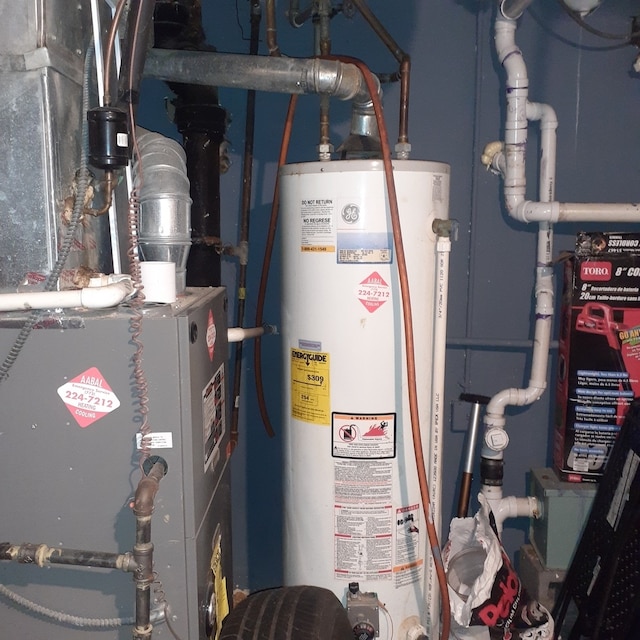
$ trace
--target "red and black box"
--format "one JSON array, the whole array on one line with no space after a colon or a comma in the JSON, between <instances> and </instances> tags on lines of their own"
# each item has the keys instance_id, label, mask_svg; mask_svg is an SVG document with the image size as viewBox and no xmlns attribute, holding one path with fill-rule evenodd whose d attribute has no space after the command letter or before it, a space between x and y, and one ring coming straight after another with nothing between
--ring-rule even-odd
<instances>
[{"instance_id":1,"label":"red and black box","mask_svg":"<svg viewBox=\"0 0 640 640\"><path fill-rule=\"evenodd\" d=\"M554 466L561 479L573 482L597 482L602 475L612 447L631 401L640 395L640 233L581 232L577 235L575 252L565 263L556 391L556 413L554 435Z\"/></svg>"}]
</instances>

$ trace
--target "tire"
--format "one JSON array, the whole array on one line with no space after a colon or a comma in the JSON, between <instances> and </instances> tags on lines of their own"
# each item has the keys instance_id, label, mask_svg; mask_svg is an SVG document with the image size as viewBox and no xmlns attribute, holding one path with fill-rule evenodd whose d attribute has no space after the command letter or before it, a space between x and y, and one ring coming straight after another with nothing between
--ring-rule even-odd
<instances>
[{"instance_id":1,"label":"tire","mask_svg":"<svg viewBox=\"0 0 640 640\"><path fill-rule=\"evenodd\" d=\"M219 640L354 640L354 635L346 611L334 593L324 588L309 586L296 586L270 589L251 594L228 614L223 623Z\"/></svg>"}]
</instances>

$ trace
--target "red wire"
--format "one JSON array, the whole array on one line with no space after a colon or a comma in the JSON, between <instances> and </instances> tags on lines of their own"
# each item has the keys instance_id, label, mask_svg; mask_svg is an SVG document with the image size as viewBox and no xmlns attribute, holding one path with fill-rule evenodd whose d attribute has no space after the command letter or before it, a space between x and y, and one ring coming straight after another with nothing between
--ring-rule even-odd
<instances>
[{"instance_id":1,"label":"red wire","mask_svg":"<svg viewBox=\"0 0 640 640\"><path fill-rule=\"evenodd\" d=\"M415 353L413 325L409 286L405 254L404 250L389 141L382 111L382 106L372 74L366 65L359 59L343 56L327 56L327 58L353 64L361 71L372 100L380 137L395 248L397 260L404 322L407 377L410 414L416 466L424 512L427 526L427 531L441 594L442 610L442 626L440 636L441 640L448 640L450 628L450 604L446 577L441 557L437 532L431 516L429 487L425 467L419 418L416 382Z\"/></svg>"}]
</instances>

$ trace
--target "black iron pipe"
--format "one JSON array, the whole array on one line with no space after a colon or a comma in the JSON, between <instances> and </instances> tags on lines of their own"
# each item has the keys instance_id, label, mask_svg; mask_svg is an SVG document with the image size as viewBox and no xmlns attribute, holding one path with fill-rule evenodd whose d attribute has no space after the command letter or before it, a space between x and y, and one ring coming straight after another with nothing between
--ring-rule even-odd
<instances>
[{"instance_id":1,"label":"black iron pipe","mask_svg":"<svg viewBox=\"0 0 640 640\"><path fill-rule=\"evenodd\" d=\"M172 101L175 108L174 121L183 138L183 145L187 159L187 174L190 182L192 245L188 257L186 282L188 286L200 287L217 286L221 285L221 254L222 250L221 229L220 176L222 172L221 149L226 129L227 113L218 103L218 89L214 86L204 86L192 83L184 75L166 81L177 97ZM211 53L216 50L205 42L200 3L183 1L177 5L173 2L161 2L156 5L154 46L159 50L172 49L207 52Z\"/></svg>"},{"instance_id":2,"label":"black iron pipe","mask_svg":"<svg viewBox=\"0 0 640 640\"><path fill-rule=\"evenodd\" d=\"M16 545L8 542L0 543L0 560L11 561L21 564L34 564L41 567L55 564L59 565L80 566L96 568L116 569L133 572L137 566L131 553L120 554L90 550L82 550L54 547L43 544L24 543Z\"/></svg>"},{"instance_id":3,"label":"black iron pipe","mask_svg":"<svg viewBox=\"0 0 640 640\"><path fill-rule=\"evenodd\" d=\"M153 566L153 545L151 541L151 519L154 509L155 496L159 488L160 481L167 472L167 463L158 456L153 456L146 459L144 465L145 476L140 479L135 493L133 511L136 518L136 540L133 551L136 567L133 578L135 585L135 624L133 632L133 638L141 640L150 640L152 632L151 615L151 587L154 581Z\"/></svg>"},{"instance_id":4,"label":"black iron pipe","mask_svg":"<svg viewBox=\"0 0 640 640\"><path fill-rule=\"evenodd\" d=\"M248 247L249 239L251 200L251 194L255 130L256 94L255 90L248 90L247 95L247 102L245 124L245 142L243 162L243 179L241 205L241 214L239 238L239 245ZM235 349L231 420L229 448L227 453L229 457L237 445L239 433L239 399L241 388L242 374L243 340L236 344ZM236 326L243 328L246 304L247 260L241 257L238 270L238 292L236 322ZM260 0L252 0L251 17L250 55L258 55L261 17Z\"/></svg>"}]
</instances>

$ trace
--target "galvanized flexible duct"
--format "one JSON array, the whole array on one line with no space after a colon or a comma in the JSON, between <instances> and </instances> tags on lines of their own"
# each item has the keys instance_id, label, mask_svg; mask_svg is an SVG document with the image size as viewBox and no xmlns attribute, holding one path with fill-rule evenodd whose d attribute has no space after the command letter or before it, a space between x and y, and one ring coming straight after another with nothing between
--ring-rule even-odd
<instances>
[{"instance_id":1,"label":"galvanized flexible duct","mask_svg":"<svg viewBox=\"0 0 640 640\"><path fill-rule=\"evenodd\" d=\"M139 190L140 211L139 220L139 247L144 260L175 262L176 267L176 293L183 293L186 285L186 265L191 243L191 207L190 188L187 173L185 152L178 142L157 133L138 128L137 142L139 151L139 158L133 165L136 186Z\"/></svg>"}]
</instances>

